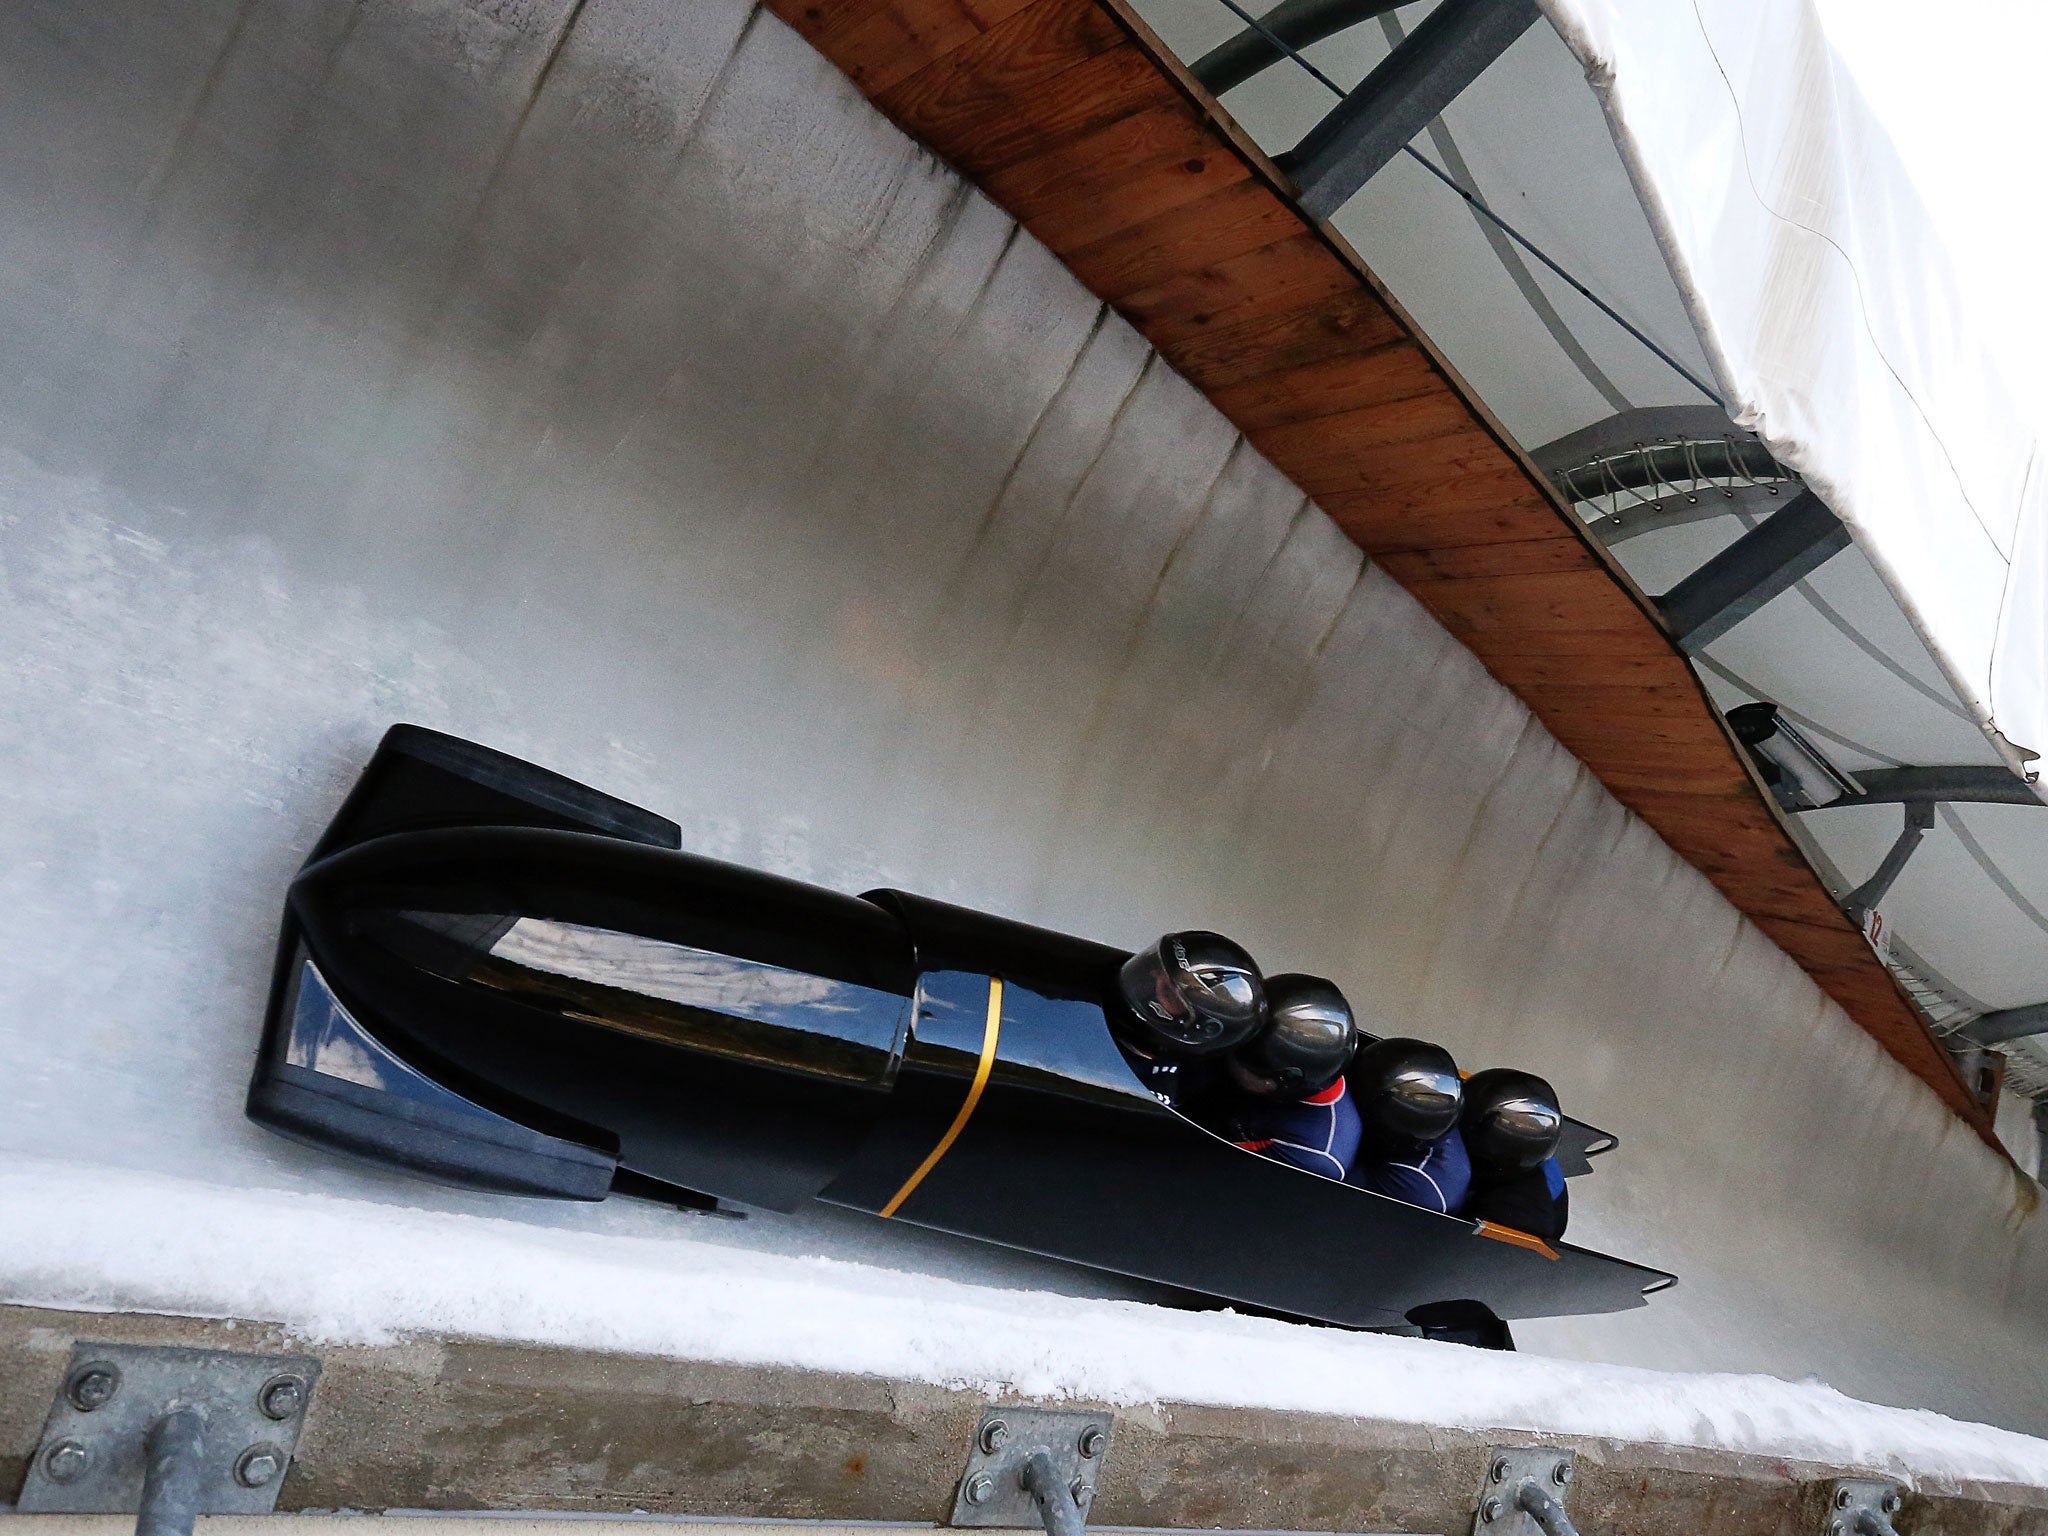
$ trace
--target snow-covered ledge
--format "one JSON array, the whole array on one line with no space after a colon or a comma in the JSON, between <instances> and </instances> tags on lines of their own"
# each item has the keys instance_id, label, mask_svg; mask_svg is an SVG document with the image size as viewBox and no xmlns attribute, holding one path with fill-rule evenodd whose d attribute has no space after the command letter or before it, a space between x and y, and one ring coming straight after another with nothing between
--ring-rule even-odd
<instances>
[{"instance_id":1,"label":"snow-covered ledge","mask_svg":"<svg viewBox=\"0 0 2048 1536\"><path fill-rule=\"evenodd\" d=\"M1934 1414L1859 1402L1821 1383L1750 1375L1690 1375L1490 1352L1250 1318L979 1286L833 1259L762 1254L695 1239L570 1232L312 1194L236 1190L124 1170L17 1159L0 1172L0 1301L57 1309L266 1320L312 1342L352 1346L459 1337L743 1366L785 1367L1037 1399L1299 1411L1441 1428L1607 1438L1884 1471L1906 1479L2048 1487L2048 1441Z\"/></svg>"}]
</instances>

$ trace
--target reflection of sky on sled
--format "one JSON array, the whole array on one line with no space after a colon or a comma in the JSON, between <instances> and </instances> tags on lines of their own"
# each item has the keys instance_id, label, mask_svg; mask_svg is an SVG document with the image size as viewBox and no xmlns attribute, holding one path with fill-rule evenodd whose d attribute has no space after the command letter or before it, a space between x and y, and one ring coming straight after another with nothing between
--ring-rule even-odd
<instances>
[{"instance_id":1,"label":"reflection of sky on sled","mask_svg":"<svg viewBox=\"0 0 2048 1536\"><path fill-rule=\"evenodd\" d=\"M302 962L295 981L290 1031L285 1050L287 1064L448 1111L504 1124L499 1116L472 1103L408 1065L367 1032L330 989L318 969L308 960Z\"/></svg>"},{"instance_id":2,"label":"reflection of sky on sled","mask_svg":"<svg viewBox=\"0 0 2048 1536\"><path fill-rule=\"evenodd\" d=\"M881 1003L894 1010L901 999L854 984L632 934L552 920L522 918L489 949L492 958L544 973L615 987L648 997L801 1029L819 1013L854 1013Z\"/></svg>"},{"instance_id":3,"label":"reflection of sky on sled","mask_svg":"<svg viewBox=\"0 0 2048 1536\"><path fill-rule=\"evenodd\" d=\"M294 1029L287 1057L287 1063L370 1088L383 1087L390 1072L391 1059L387 1053L363 1040L349 1037L339 1031L346 1027L333 1007L321 1009L319 1019L311 1030ZM299 1017L303 1020L311 1010L302 999Z\"/></svg>"},{"instance_id":4,"label":"reflection of sky on sled","mask_svg":"<svg viewBox=\"0 0 2048 1536\"><path fill-rule=\"evenodd\" d=\"M362 934L434 977L495 992L523 1007L676 1046L781 1069L875 1084L891 1078L909 1022L908 996L801 970L602 926L507 914L404 910L366 913L360 920ZM406 1029L406 1018L379 1021Z\"/></svg>"},{"instance_id":5,"label":"reflection of sky on sled","mask_svg":"<svg viewBox=\"0 0 2048 1536\"><path fill-rule=\"evenodd\" d=\"M370 1088L391 1089L397 1076L408 1075L408 1069L378 1043L366 1035L308 965L303 968L297 985L286 1055L286 1063Z\"/></svg>"}]
</instances>

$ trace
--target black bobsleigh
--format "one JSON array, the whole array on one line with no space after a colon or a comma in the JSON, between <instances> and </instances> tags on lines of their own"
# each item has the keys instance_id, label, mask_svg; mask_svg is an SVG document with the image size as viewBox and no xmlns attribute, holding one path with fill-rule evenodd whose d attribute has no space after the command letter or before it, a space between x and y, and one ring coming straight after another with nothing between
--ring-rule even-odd
<instances>
[{"instance_id":1,"label":"black bobsleigh","mask_svg":"<svg viewBox=\"0 0 2048 1536\"><path fill-rule=\"evenodd\" d=\"M290 888L265 1038L247 1101L250 1117L290 1137L454 1185L509 1194L595 1201L616 1190L785 1211L813 1199L1164 1284L1229 1304L1356 1327L1410 1327L1460 1307L1511 1319L1638 1307L1673 1276L1602 1254L1420 1209L1245 1152L1160 1104L1128 1069L1109 1024L1123 951L893 890L854 897L683 853L677 825L534 766L450 736L396 725ZM1575 1174L1613 1139L1570 1122L1560 1161Z\"/></svg>"}]
</instances>

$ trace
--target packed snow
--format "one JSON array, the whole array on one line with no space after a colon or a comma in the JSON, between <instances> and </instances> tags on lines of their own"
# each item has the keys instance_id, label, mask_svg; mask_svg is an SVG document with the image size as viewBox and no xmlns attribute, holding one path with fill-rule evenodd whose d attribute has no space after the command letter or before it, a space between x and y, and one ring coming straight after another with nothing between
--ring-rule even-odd
<instances>
[{"instance_id":1,"label":"packed snow","mask_svg":"<svg viewBox=\"0 0 2048 1536\"><path fill-rule=\"evenodd\" d=\"M1925 1412L1866 1404L1820 1383L1749 1375L1687 1375L1491 1352L1244 1317L992 1288L839 1260L752 1252L681 1235L662 1239L571 1232L321 1195L241 1190L126 1170L18 1158L0 1172L0 1298L70 1310L130 1310L278 1322L314 1343L377 1344L412 1335L454 1336L882 1376L1037 1399L1202 1404L1332 1413L1439 1426L1620 1438L1758 1453L1921 1478L1984 1480L2048 1486L2048 1441Z\"/></svg>"}]
</instances>

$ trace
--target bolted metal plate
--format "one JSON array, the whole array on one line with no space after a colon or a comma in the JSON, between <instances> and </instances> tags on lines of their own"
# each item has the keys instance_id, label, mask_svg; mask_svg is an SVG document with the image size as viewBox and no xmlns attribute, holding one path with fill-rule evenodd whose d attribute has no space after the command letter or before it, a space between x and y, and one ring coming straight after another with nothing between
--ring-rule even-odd
<instances>
[{"instance_id":1,"label":"bolted metal plate","mask_svg":"<svg viewBox=\"0 0 2048 1536\"><path fill-rule=\"evenodd\" d=\"M1561 1504L1565 1504L1575 1469L1575 1453L1555 1447L1493 1447L1483 1470L1474 1509L1473 1536L1544 1536L1534 1517L1515 1507L1515 1492L1524 1480L1532 1480Z\"/></svg>"},{"instance_id":2,"label":"bolted metal plate","mask_svg":"<svg viewBox=\"0 0 2048 1536\"><path fill-rule=\"evenodd\" d=\"M1830 1485L1829 1505L1822 1529L1825 1536L1857 1536L1860 1516L1863 1530L1890 1531L1892 1519L1901 1507L1903 1496L1900 1486L1888 1481L1864 1479L1840 1479Z\"/></svg>"},{"instance_id":3,"label":"bolted metal plate","mask_svg":"<svg viewBox=\"0 0 2048 1536\"><path fill-rule=\"evenodd\" d=\"M206 1412L199 1513L258 1514L273 1510L320 1368L312 1358L246 1355L204 1350L77 1342L16 1505L20 1513L128 1513L140 1508L148 1428L171 1406L194 1404Z\"/></svg>"},{"instance_id":4,"label":"bolted metal plate","mask_svg":"<svg viewBox=\"0 0 2048 1536\"><path fill-rule=\"evenodd\" d=\"M950 1519L952 1526L1044 1529L1038 1506L1019 1480L1025 1460L1033 1450L1042 1447L1049 1453L1060 1481L1072 1490L1084 1520L1092 1501L1097 1477L1108 1452L1114 1417L1106 1412L1001 1407L988 1410L980 1420Z\"/></svg>"}]
</instances>

